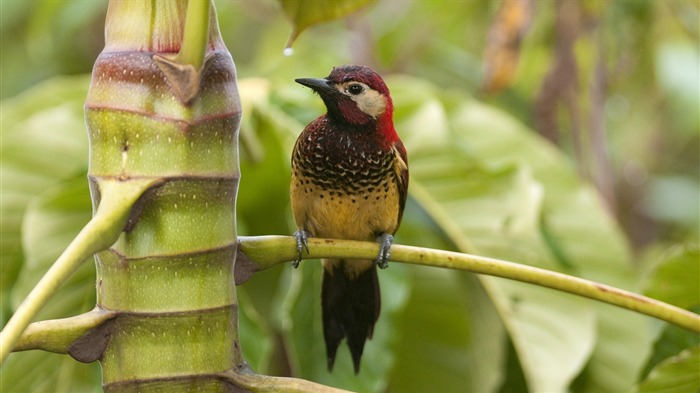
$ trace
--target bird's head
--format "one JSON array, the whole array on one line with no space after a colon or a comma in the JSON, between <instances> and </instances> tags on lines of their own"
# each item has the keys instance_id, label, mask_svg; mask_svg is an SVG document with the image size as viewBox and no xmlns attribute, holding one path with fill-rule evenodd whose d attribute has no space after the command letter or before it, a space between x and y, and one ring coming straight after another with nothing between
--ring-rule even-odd
<instances>
[{"instance_id":1,"label":"bird's head","mask_svg":"<svg viewBox=\"0 0 700 393\"><path fill-rule=\"evenodd\" d=\"M378 130L391 134L386 136L393 137L395 133L392 120L393 106L389 90L380 76L369 67L356 65L342 65L334 68L326 78L304 78L296 79L297 82L312 89L320 95L326 105L329 117L336 121L343 122L353 126L365 126L376 125Z\"/></svg>"}]
</instances>

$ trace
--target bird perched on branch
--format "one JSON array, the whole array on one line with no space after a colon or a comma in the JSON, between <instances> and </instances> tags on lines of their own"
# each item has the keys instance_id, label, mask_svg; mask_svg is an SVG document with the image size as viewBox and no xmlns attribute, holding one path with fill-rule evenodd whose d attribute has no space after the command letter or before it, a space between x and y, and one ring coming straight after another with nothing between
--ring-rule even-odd
<instances>
[{"instance_id":1,"label":"bird perched on branch","mask_svg":"<svg viewBox=\"0 0 700 393\"><path fill-rule=\"evenodd\" d=\"M325 103L328 112L307 125L296 141L292 156L291 204L298 230L296 234L299 259L293 264L297 267L304 249L308 251L307 237L317 237L380 242L380 252L375 260L322 259L324 271L322 289L322 315L329 372L333 366L339 344L346 337L351 352L355 373L359 372L361 357L366 339L371 338L380 310L380 293L376 266L387 268L393 236L400 223L406 201L408 182L407 153L393 126L393 105L389 90L380 76L367 66L345 65L334 68L327 78L300 78L297 82L314 90Z\"/></svg>"}]
</instances>

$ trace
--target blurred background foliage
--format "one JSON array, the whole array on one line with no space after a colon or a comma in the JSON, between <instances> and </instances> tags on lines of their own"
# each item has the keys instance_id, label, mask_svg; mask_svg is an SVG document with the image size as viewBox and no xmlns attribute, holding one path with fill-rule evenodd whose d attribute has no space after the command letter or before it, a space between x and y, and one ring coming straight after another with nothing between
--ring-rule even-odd
<instances>
[{"instance_id":1,"label":"blurred background foliage","mask_svg":"<svg viewBox=\"0 0 700 393\"><path fill-rule=\"evenodd\" d=\"M288 203L289 155L292 143L305 124L323 111L319 98L292 82L295 77L324 77L335 64L354 63L368 64L385 76L395 102L397 129L408 147L412 175L409 204L397 239L400 243L472 252L561 271L642 292L697 312L700 217L700 9L696 1L595 0L405 1L390 0L333 2L355 11L345 18L309 27L312 23L344 12L320 12L316 1L216 1L221 32L238 68L244 113L241 135L242 178L237 210L240 235L290 234L294 231ZM698 391L700 378L691 366L698 363L698 337L637 315L525 285L447 271L394 265L382 273L383 310L374 339L367 345L360 377L352 375L348 353L340 352L334 373L326 372L319 313L320 269L308 262L296 272L287 267L260 273L240 288L242 342L245 356L257 372L297 376L358 391L600 392L639 391ZM86 176L87 146L81 111L93 62L102 48L106 2L87 0L1 1L2 195L2 324L91 212ZM1 371L2 391L98 391L99 366L79 364L66 357L34 352L13 355ZM41 319L71 316L94 305L94 267L87 263L42 313ZM298 35L292 56L282 55L288 37Z\"/></svg>"},{"instance_id":2,"label":"blurred background foliage","mask_svg":"<svg viewBox=\"0 0 700 393\"><path fill-rule=\"evenodd\" d=\"M295 45L298 53L315 55L311 63L281 56L283 46L292 29L277 1L216 1L222 31L242 77L265 77L277 83L287 83L297 75L326 75L331 65L347 62L366 64L386 73L407 73L425 78L442 87L458 87L488 103L503 109L540 132L569 154L582 174L597 184L637 250L659 241L673 242L696 238L698 231L698 109L698 4L693 1L674 0L658 3L641 0L614 1L456 1L451 3L422 1L378 1L343 20L308 29ZM2 0L2 77L0 97L5 99L50 76L88 73L103 44L103 21L107 2L84 0L20 1ZM498 9L509 3L519 4L506 12Z\"/></svg>"}]
</instances>

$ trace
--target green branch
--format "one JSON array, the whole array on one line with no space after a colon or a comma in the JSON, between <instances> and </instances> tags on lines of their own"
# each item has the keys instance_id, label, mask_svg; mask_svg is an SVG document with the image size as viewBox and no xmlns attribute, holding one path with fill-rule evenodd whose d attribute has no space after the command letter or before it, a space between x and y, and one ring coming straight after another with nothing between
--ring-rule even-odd
<instances>
[{"instance_id":1,"label":"green branch","mask_svg":"<svg viewBox=\"0 0 700 393\"><path fill-rule=\"evenodd\" d=\"M440 250L399 245L394 245L391 249L391 261L468 271L525 282L589 298L641 313L679 326L700 334L700 316L691 312L651 298L596 282L526 265L483 257ZM241 260L245 266L254 266L254 270L264 270L271 267L297 258L296 243L295 238L286 236L263 236L259 237L239 237L239 253L237 261ZM378 243L313 238L308 241L309 253L304 255L304 259L330 258L371 259L377 255L379 248Z\"/></svg>"},{"instance_id":2,"label":"green branch","mask_svg":"<svg viewBox=\"0 0 700 393\"><path fill-rule=\"evenodd\" d=\"M109 247L117 240L127 221L133 205L144 192L160 180L154 179L122 181L116 179L99 182L99 188L102 199L93 217L69 245L45 274L20 305L0 334L0 363L1 365L14 347L17 341L32 320L63 283L81 264L95 253Z\"/></svg>"},{"instance_id":3,"label":"green branch","mask_svg":"<svg viewBox=\"0 0 700 393\"><path fill-rule=\"evenodd\" d=\"M116 316L116 312L96 308L88 312L77 316L61 319L41 321L30 324L17 342L13 350L15 352L35 349L64 354L68 353L70 348L78 339L82 337L92 329L97 327Z\"/></svg>"}]
</instances>

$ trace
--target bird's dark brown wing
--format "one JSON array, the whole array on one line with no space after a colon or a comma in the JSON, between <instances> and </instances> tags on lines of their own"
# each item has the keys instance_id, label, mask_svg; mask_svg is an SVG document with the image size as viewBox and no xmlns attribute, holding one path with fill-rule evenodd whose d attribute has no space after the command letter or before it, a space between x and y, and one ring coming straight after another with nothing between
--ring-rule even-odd
<instances>
[{"instance_id":1,"label":"bird's dark brown wing","mask_svg":"<svg viewBox=\"0 0 700 393\"><path fill-rule=\"evenodd\" d=\"M409 180L409 173L407 155L406 150L401 140L397 140L392 147L395 154L394 165L394 173L396 177L399 194L399 213L397 225L397 229L401 221L404 210L407 197L408 184Z\"/></svg>"}]
</instances>

